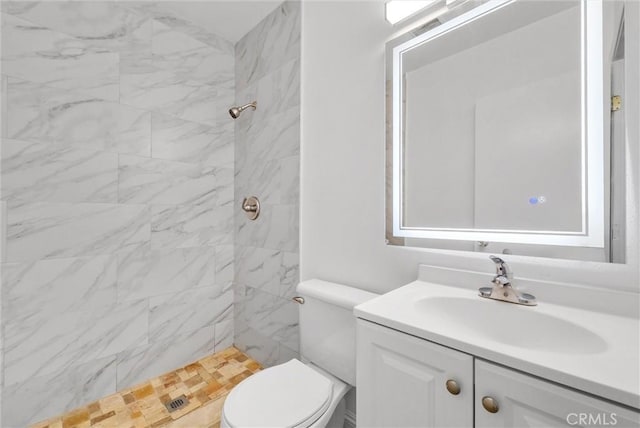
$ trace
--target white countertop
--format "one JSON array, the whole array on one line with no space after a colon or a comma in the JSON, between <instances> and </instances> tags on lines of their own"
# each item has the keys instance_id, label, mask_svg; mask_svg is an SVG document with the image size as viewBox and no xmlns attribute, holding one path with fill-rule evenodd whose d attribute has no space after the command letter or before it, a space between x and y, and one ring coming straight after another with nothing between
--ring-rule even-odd
<instances>
[{"instance_id":1,"label":"white countertop","mask_svg":"<svg viewBox=\"0 0 640 428\"><path fill-rule=\"evenodd\" d=\"M416 281L355 307L354 312L356 316L472 355L635 408L640 410L640 321L636 318L612 314L610 310L601 312L539 301L538 306L529 307L477 297L477 290L421 281ZM549 316L584 328L597 336L596 344L585 352L580 351L581 343L571 346L571 337L559 349L553 351L513 345L494 340L482 334L474 334L474 328L495 329L491 332L495 337L501 327L497 322L487 322L487 326L461 326L459 322L450 322L457 314L432 314L418 303L432 297L459 299L477 299L478 305L510 305L509 311L516 314L503 322L513 323L517 319L518 311L523 311L523 319ZM523 321L522 330L522 341L526 341L529 330L536 328ZM485 307L484 310L503 310L503 307Z\"/></svg>"}]
</instances>

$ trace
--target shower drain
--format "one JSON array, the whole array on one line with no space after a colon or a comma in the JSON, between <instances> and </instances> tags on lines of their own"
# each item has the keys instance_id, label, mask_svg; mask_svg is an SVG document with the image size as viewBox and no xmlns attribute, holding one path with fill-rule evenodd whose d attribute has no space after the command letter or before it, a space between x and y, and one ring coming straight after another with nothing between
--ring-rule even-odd
<instances>
[{"instance_id":1,"label":"shower drain","mask_svg":"<svg viewBox=\"0 0 640 428\"><path fill-rule=\"evenodd\" d=\"M165 406L169 412L177 411L178 410L186 406L189 402L185 395L176 398L166 403L165 402Z\"/></svg>"}]
</instances>

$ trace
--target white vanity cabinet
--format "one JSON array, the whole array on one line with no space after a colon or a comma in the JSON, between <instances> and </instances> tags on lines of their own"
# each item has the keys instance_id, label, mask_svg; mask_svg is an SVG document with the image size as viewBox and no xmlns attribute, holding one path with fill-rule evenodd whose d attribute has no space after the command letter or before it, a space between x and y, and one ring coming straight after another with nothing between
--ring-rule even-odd
<instances>
[{"instance_id":1,"label":"white vanity cabinet","mask_svg":"<svg viewBox=\"0 0 640 428\"><path fill-rule=\"evenodd\" d=\"M604 427L608 426L636 428L640 426L640 414L608 402L577 391L488 362L475 359L475 427L480 428L515 427L544 427L591 426ZM482 404L485 397L488 409ZM493 408L494 403L497 407Z\"/></svg>"},{"instance_id":2,"label":"white vanity cabinet","mask_svg":"<svg viewBox=\"0 0 640 428\"><path fill-rule=\"evenodd\" d=\"M383 427L413 427L471 427L473 423L473 358L469 355L366 321L358 320L357 341L357 426L366 428Z\"/></svg>"},{"instance_id":3,"label":"white vanity cabinet","mask_svg":"<svg viewBox=\"0 0 640 428\"><path fill-rule=\"evenodd\" d=\"M640 427L640 413L598 398L510 369L396 330L358 319L357 340L357 425L364 428L383 427L411 427L415 428L440 427L480 427L485 428L595 426ZM458 395L452 394L448 389L457 392L449 381L454 381L459 389Z\"/></svg>"}]
</instances>

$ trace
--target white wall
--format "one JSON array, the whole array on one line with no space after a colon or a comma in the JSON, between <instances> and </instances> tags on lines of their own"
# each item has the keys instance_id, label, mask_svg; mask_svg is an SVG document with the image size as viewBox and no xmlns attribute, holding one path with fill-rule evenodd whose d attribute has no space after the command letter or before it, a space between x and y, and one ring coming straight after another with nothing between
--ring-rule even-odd
<instances>
[{"instance_id":1,"label":"white wall","mask_svg":"<svg viewBox=\"0 0 640 428\"><path fill-rule=\"evenodd\" d=\"M492 271L493 267L486 254L387 246L384 239L385 139L385 106L384 45L393 35L392 27L384 20L383 2L341 2L304 2L302 17L302 74L301 209L301 279L320 278L339 282L378 292L388 291L416 279L418 263ZM512 256L506 256L516 275L583 283L638 291L638 245L636 241L627 251L632 264L626 266L598 263ZM637 119L627 134L632 142L638 140ZM638 165L638 150L630 143L629 156ZM627 181L638 190L637 171ZM627 110L638 112L637 100L627 104ZM638 5L632 3L628 9L638 19ZM638 83L628 81L632 91L638 96ZM627 22L628 27L638 35L637 23ZM632 214L637 219L637 199L633 199Z\"/></svg>"}]
</instances>

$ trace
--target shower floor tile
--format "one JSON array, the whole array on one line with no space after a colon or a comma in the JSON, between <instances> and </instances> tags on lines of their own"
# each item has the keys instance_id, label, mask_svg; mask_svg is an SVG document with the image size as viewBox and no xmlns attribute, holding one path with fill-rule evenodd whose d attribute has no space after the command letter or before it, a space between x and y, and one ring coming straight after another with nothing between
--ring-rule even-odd
<instances>
[{"instance_id":1,"label":"shower floor tile","mask_svg":"<svg viewBox=\"0 0 640 428\"><path fill-rule=\"evenodd\" d=\"M219 427L223 402L230 390L241 381L262 369L261 365L234 347L230 347L186 366L94 402L54 418L32 425L32 428L79 428L89 427L118 428L166 427L173 428L202 428ZM164 403L185 394L190 403L183 408L170 413L165 407Z\"/></svg>"}]
</instances>

